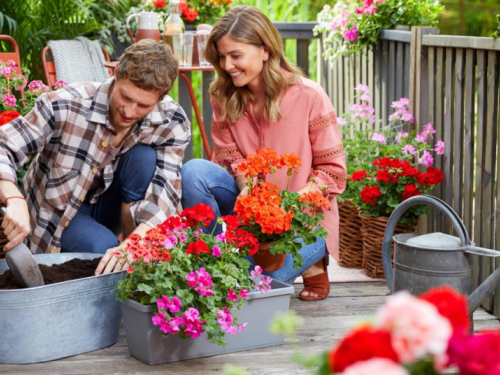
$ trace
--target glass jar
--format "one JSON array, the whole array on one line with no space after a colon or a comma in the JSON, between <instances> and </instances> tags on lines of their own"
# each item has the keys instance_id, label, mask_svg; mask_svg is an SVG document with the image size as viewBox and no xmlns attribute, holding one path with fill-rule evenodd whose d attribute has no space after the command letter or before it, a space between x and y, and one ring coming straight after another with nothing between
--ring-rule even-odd
<instances>
[{"instance_id":1,"label":"glass jar","mask_svg":"<svg viewBox=\"0 0 500 375\"><path fill-rule=\"evenodd\" d=\"M173 47L172 34L179 34L184 33L185 28L182 20L180 16L180 0L170 0L170 13L164 24L163 39L164 42L169 45L173 52Z\"/></svg>"}]
</instances>

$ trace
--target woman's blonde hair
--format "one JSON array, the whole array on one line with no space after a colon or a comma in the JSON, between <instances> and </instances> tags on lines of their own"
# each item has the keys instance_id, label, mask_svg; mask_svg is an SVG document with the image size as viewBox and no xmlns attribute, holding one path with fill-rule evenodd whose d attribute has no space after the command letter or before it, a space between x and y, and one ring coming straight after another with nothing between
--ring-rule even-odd
<instances>
[{"instance_id":1,"label":"woman's blonde hair","mask_svg":"<svg viewBox=\"0 0 500 375\"><path fill-rule=\"evenodd\" d=\"M205 57L215 68L217 74L209 89L210 95L221 108L221 120L235 123L244 113L249 100L255 100L254 96L246 86L240 87L235 86L229 73L222 69L220 65L216 42L226 35L230 36L235 41L262 47L269 47L269 58L264 64L262 73L265 85L265 97L264 118L276 121L282 117L280 106L282 96L288 88L296 83L302 72L298 69L284 56L282 40L277 29L267 17L259 9L250 6L240 5L232 8L221 18L217 21L207 41ZM282 70L283 68L290 73L286 77Z\"/></svg>"}]
</instances>

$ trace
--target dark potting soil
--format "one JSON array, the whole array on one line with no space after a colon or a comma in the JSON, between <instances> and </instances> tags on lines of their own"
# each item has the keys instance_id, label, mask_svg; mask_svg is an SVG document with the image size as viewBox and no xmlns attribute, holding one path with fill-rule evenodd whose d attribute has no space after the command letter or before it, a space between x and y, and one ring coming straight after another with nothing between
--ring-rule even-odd
<instances>
[{"instance_id":1,"label":"dark potting soil","mask_svg":"<svg viewBox=\"0 0 500 375\"><path fill-rule=\"evenodd\" d=\"M41 264L39 265L45 284L46 285L93 276L101 258L97 258L88 260L78 259L73 259L64 263L50 266ZM4 274L0 275L0 289L20 289L22 288L15 279L10 270L7 270Z\"/></svg>"}]
</instances>

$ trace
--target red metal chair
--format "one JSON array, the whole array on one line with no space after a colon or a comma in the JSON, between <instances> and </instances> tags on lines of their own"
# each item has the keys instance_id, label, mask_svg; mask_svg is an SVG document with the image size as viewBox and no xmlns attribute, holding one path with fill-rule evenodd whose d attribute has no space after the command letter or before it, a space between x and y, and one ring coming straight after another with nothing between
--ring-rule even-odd
<instances>
[{"instance_id":1,"label":"red metal chair","mask_svg":"<svg viewBox=\"0 0 500 375\"><path fill-rule=\"evenodd\" d=\"M49 46L46 46L42 51L42 62L45 75L46 82L52 89L57 79L56 72L52 54ZM106 62L110 62L111 60L109 55L105 49L101 47ZM113 75L113 70L108 67L108 72L111 78Z\"/></svg>"},{"instance_id":2,"label":"red metal chair","mask_svg":"<svg viewBox=\"0 0 500 375\"><path fill-rule=\"evenodd\" d=\"M0 59L4 61L11 60L12 60L16 63L16 67L15 69L16 73L20 74L21 72L21 60L18 46L16 42L11 36L7 35L0 35L0 41L5 41L9 42L13 46L14 52L0 52Z\"/></svg>"}]
</instances>

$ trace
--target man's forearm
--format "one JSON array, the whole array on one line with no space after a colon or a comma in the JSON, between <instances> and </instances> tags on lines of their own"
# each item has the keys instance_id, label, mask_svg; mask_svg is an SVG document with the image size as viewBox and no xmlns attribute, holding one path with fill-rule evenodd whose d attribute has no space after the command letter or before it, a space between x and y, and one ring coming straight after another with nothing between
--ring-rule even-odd
<instances>
[{"instance_id":1,"label":"man's forearm","mask_svg":"<svg viewBox=\"0 0 500 375\"><path fill-rule=\"evenodd\" d=\"M0 180L0 201L5 203L5 199L9 197L18 196L23 196L20 191L16 184L11 181L7 180Z\"/></svg>"}]
</instances>

